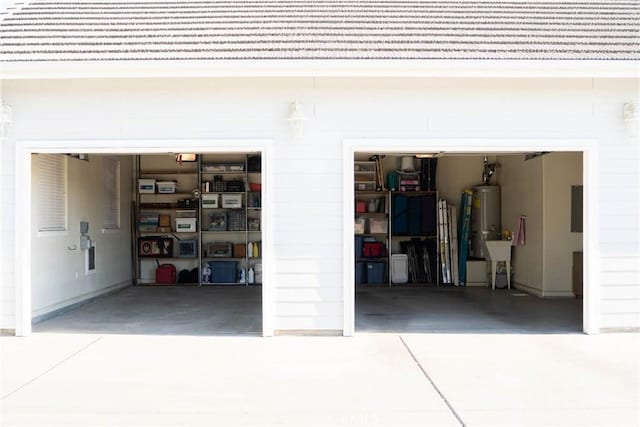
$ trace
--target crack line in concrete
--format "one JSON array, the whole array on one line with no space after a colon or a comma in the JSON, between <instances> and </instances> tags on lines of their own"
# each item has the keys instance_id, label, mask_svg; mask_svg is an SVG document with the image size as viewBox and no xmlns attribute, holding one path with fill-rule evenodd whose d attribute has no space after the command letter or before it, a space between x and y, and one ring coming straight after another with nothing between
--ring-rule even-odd
<instances>
[{"instance_id":1,"label":"crack line in concrete","mask_svg":"<svg viewBox=\"0 0 640 427\"><path fill-rule=\"evenodd\" d=\"M77 355L103 338L102 335L96 339L75 352L62 360L53 366L42 373L38 375L21 386L7 394L1 397L0 400L4 400L4 399L9 397L17 392L41 378L45 375L64 363Z\"/></svg>"},{"instance_id":2,"label":"crack line in concrete","mask_svg":"<svg viewBox=\"0 0 640 427\"><path fill-rule=\"evenodd\" d=\"M403 336L398 336L400 340L413 359L429 382L442 399L447 406L451 412L456 418L462 427L465 427L466 425L460 416L454 408L434 382L418 360L407 344L402 337Z\"/></svg>"}]
</instances>

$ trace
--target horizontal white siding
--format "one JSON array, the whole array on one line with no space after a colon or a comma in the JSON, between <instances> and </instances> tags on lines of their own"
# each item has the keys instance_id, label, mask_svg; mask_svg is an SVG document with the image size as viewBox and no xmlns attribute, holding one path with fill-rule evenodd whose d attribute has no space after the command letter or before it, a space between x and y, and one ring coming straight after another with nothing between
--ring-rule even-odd
<instances>
[{"instance_id":1,"label":"horizontal white siding","mask_svg":"<svg viewBox=\"0 0 640 427\"><path fill-rule=\"evenodd\" d=\"M512 139L547 138L596 138L599 142L599 170L601 278L601 326L606 327L638 326L640 308L633 310L640 285L634 278L640 271L639 219L639 143L627 134L622 117L622 104L638 97L638 82L633 80L573 79L407 79L275 78L269 79L74 80L4 82L3 99L15 110L7 147L18 139L145 139L152 148L154 138L269 138L274 140L274 192L269 202L274 209L275 329L342 329L342 189L350 180L342 175L342 141L347 138L507 138ZM1 175L3 192L0 222L3 278L13 278L13 154L3 155ZM287 121L290 103L298 98L306 118L303 138L293 141ZM2 298L2 328L13 328L12 307Z\"/></svg>"},{"instance_id":2,"label":"horizontal white siding","mask_svg":"<svg viewBox=\"0 0 640 427\"><path fill-rule=\"evenodd\" d=\"M601 259L601 328L640 327L640 167L640 150L638 142L637 123L629 125L622 120L622 104L632 99L638 104L638 80L626 89L623 81L612 79L599 79L594 81L594 109L601 141L599 162L600 174L599 178Z\"/></svg>"},{"instance_id":3,"label":"horizontal white siding","mask_svg":"<svg viewBox=\"0 0 640 427\"><path fill-rule=\"evenodd\" d=\"M14 162L14 145L3 138L0 142L0 279L0 329L15 329L15 309L14 264L15 260L14 255L14 212L15 208L14 195L15 182L14 173L15 169ZM3 85L0 81L0 89Z\"/></svg>"}]
</instances>

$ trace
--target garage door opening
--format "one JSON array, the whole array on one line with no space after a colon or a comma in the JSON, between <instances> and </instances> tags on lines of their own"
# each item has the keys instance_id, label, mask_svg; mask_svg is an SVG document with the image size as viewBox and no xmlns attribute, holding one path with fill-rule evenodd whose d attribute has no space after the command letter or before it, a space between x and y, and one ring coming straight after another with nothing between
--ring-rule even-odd
<instances>
[{"instance_id":1,"label":"garage door opening","mask_svg":"<svg viewBox=\"0 0 640 427\"><path fill-rule=\"evenodd\" d=\"M192 335L265 335L263 284L267 285L265 260L268 252L265 237L267 207L263 206L266 162L262 150L233 151L226 150L218 152L165 153L93 153L85 154L31 153L31 222L30 249L31 318L35 332L59 332Z\"/></svg>"},{"instance_id":2,"label":"garage door opening","mask_svg":"<svg viewBox=\"0 0 640 427\"><path fill-rule=\"evenodd\" d=\"M356 332L537 333L569 333L583 331L583 300L582 283L584 240L582 219L583 153L579 151L547 152L442 152L432 153L371 151L354 151L353 160L353 220L354 242L352 286L355 303L354 323Z\"/></svg>"}]
</instances>

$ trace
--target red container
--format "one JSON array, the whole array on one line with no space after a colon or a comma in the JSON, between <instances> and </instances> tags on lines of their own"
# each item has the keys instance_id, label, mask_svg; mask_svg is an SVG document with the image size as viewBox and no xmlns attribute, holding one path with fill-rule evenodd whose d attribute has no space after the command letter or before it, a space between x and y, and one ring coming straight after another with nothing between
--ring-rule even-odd
<instances>
[{"instance_id":1,"label":"red container","mask_svg":"<svg viewBox=\"0 0 640 427\"><path fill-rule=\"evenodd\" d=\"M356 203L356 213L366 213L366 205L365 201L359 200L357 200Z\"/></svg>"},{"instance_id":2,"label":"red container","mask_svg":"<svg viewBox=\"0 0 640 427\"><path fill-rule=\"evenodd\" d=\"M176 268L173 264L163 264L158 266L156 270L156 284L175 284L177 279Z\"/></svg>"},{"instance_id":3,"label":"red container","mask_svg":"<svg viewBox=\"0 0 640 427\"><path fill-rule=\"evenodd\" d=\"M386 256L386 248L383 242L363 242L363 256L367 258L377 258Z\"/></svg>"},{"instance_id":4,"label":"red container","mask_svg":"<svg viewBox=\"0 0 640 427\"><path fill-rule=\"evenodd\" d=\"M260 192L261 190L261 183L249 183L249 187L250 191L255 192Z\"/></svg>"}]
</instances>

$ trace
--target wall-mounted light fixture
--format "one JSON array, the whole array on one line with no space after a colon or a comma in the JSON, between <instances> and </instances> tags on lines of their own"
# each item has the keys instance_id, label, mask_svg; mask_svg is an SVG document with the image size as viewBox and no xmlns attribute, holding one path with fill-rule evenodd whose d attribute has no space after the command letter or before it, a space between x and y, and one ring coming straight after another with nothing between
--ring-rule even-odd
<instances>
[{"instance_id":1,"label":"wall-mounted light fixture","mask_svg":"<svg viewBox=\"0 0 640 427\"><path fill-rule=\"evenodd\" d=\"M636 120L637 116L637 107L635 102L631 101L626 103L623 106L623 117L625 122L630 122Z\"/></svg>"},{"instance_id":2,"label":"wall-mounted light fixture","mask_svg":"<svg viewBox=\"0 0 640 427\"><path fill-rule=\"evenodd\" d=\"M0 137L6 137L8 134L9 126L12 122L12 109L10 105L4 103L0 103Z\"/></svg>"},{"instance_id":3,"label":"wall-mounted light fixture","mask_svg":"<svg viewBox=\"0 0 640 427\"><path fill-rule=\"evenodd\" d=\"M304 125L306 118L304 114L301 110L300 104L297 100L291 103L290 110L288 117L288 121L291 128L293 134L296 139L302 136Z\"/></svg>"}]
</instances>

